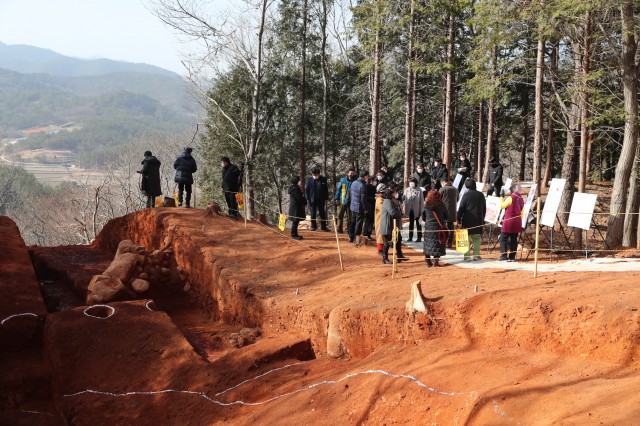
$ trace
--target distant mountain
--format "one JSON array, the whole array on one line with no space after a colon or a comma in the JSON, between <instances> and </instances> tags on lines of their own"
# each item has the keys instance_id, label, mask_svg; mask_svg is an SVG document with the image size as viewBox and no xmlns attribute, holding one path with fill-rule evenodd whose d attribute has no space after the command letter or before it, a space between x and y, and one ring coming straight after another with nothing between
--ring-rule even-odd
<instances>
[{"instance_id":1,"label":"distant mountain","mask_svg":"<svg viewBox=\"0 0 640 426\"><path fill-rule=\"evenodd\" d=\"M74 77L79 76L94 76L115 73L129 72L161 75L171 77L180 77L176 73L156 66L145 64L138 64L107 59L78 59L65 56L50 50L26 45L8 45L0 42L0 68L11 70L22 73L43 73L58 76Z\"/></svg>"},{"instance_id":2,"label":"distant mountain","mask_svg":"<svg viewBox=\"0 0 640 426\"><path fill-rule=\"evenodd\" d=\"M128 140L150 134L173 134L183 132L193 119L188 111L193 111L193 103L187 95L187 82L177 74L151 65L120 62L106 59L82 60L63 56L49 50L25 46L8 46L0 43L0 139L28 137L19 143L5 148L5 152L16 152L20 150L44 148L69 150L78 154L76 159L80 165L99 165L109 160L111 153ZM37 132L32 129L61 126L69 123L74 131L54 132Z\"/></svg>"}]
</instances>

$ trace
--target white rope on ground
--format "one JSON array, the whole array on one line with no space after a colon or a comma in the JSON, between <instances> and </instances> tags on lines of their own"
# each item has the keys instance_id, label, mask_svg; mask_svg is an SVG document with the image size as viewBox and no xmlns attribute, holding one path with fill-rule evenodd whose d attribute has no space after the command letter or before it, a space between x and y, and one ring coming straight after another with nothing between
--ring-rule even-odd
<instances>
[{"instance_id":1,"label":"white rope on ground","mask_svg":"<svg viewBox=\"0 0 640 426\"><path fill-rule=\"evenodd\" d=\"M85 308L83 312L85 316L86 316L99 319L107 319L114 315L116 310L111 306L104 304L96 304ZM106 317L102 317L94 315L91 315L91 314L87 312L95 308L102 308L100 307L108 308L111 312Z\"/></svg>"},{"instance_id":2,"label":"white rope on ground","mask_svg":"<svg viewBox=\"0 0 640 426\"><path fill-rule=\"evenodd\" d=\"M298 362L298 363L289 364L282 367L276 368L268 371L253 378L249 379L246 380L232 387L220 392L217 393L213 396L220 396L247 383L258 379L263 377L274 372L282 370L298 365L303 364L302 362Z\"/></svg>"},{"instance_id":3,"label":"white rope on ground","mask_svg":"<svg viewBox=\"0 0 640 426\"><path fill-rule=\"evenodd\" d=\"M152 309L149 305L155 301L152 300L148 300L145 304L146 309L152 312L156 311L154 310L156 309Z\"/></svg>"},{"instance_id":4,"label":"white rope on ground","mask_svg":"<svg viewBox=\"0 0 640 426\"><path fill-rule=\"evenodd\" d=\"M70 394L63 395L63 397L73 397L87 394L91 394L115 397L123 397L141 395L156 395L172 393L195 395L205 399L214 404L225 407L238 405L245 406L257 406L266 404L277 400L286 397L327 385L337 384L349 379L362 375L378 374L396 379L405 379L420 387L425 389L429 392L445 396L461 396L463 395L476 396L477 392L444 392L428 386L413 376L409 375L389 373L383 370L373 369L346 375L339 379L335 380L326 380L304 387L300 389L272 397L263 401L253 402L248 402L240 400L229 402L220 401L209 397L206 393L198 391L168 389L157 391L139 391L119 393L89 389Z\"/></svg>"},{"instance_id":5,"label":"white rope on ground","mask_svg":"<svg viewBox=\"0 0 640 426\"><path fill-rule=\"evenodd\" d=\"M36 317L37 319L38 315L37 314L28 312L29 313L20 313L11 315L0 321L0 325L4 325L5 323L6 322L14 318L26 316Z\"/></svg>"}]
</instances>

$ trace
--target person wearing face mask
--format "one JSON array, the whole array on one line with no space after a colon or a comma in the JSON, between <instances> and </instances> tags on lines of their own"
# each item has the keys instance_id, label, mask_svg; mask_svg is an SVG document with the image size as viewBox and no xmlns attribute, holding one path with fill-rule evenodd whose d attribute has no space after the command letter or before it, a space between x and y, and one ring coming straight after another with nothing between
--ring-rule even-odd
<instances>
[{"instance_id":1,"label":"person wearing face mask","mask_svg":"<svg viewBox=\"0 0 640 426\"><path fill-rule=\"evenodd\" d=\"M489 176L489 187L487 192L487 196L491 196L493 195L498 196L501 192L503 184L503 168L496 157L492 156L490 159Z\"/></svg>"},{"instance_id":2,"label":"person wearing face mask","mask_svg":"<svg viewBox=\"0 0 640 426\"><path fill-rule=\"evenodd\" d=\"M422 190L418 186L418 180L414 177L412 177L409 183L409 187L403 191L404 214L409 217L409 237L407 241L413 241L414 225L415 223L417 230L417 235L416 242L421 242L422 236L422 227L420 221L424 206L424 198Z\"/></svg>"},{"instance_id":3,"label":"person wearing face mask","mask_svg":"<svg viewBox=\"0 0 640 426\"><path fill-rule=\"evenodd\" d=\"M227 205L229 210L229 216L233 218L238 218L239 214L238 210L238 206L235 195L240 192L240 181L241 173L238 167L230 162L229 158L225 156L221 158L222 174L222 187ZM187 192L187 201L189 196Z\"/></svg>"},{"instance_id":4,"label":"person wearing face mask","mask_svg":"<svg viewBox=\"0 0 640 426\"><path fill-rule=\"evenodd\" d=\"M458 191L461 191L462 187L464 184L465 180L471 176L472 169L471 164L464 151L460 151L458 158L455 162L453 168L458 174L462 175L462 178L458 186Z\"/></svg>"},{"instance_id":5,"label":"person wearing face mask","mask_svg":"<svg viewBox=\"0 0 640 426\"><path fill-rule=\"evenodd\" d=\"M381 168L381 172L383 173L383 177L381 181L380 182L386 184L384 185L389 185L393 183L393 175L389 170L387 165L383 165Z\"/></svg>"},{"instance_id":6,"label":"person wearing face mask","mask_svg":"<svg viewBox=\"0 0 640 426\"><path fill-rule=\"evenodd\" d=\"M448 238L448 231L445 224L449 220L446 207L443 203L441 193L435 190L430 190L424 204L425 237L423 247L423 251L427 267L438 267L440 257L446 254L446 250L445 245Z\"/></svg>"},{"instance_id":7,"label":"person wearing face mask","mask_svg":"<svg viewBox=\"0 0 640 426\"><path fill-rule=\"evenodd\" d=\"M313 231L317 230L317 213L320 217L320 227L322 231L328 232L326 208L326 204L329 198L327 180L325 177L320 174L320 168L315 166L312 170L312 176L308 178L305 187L305 193L307 202L308 202L311 215L311 230Z\"/></svg>"},{"instance_id":8,"label":"person wearing face mask","mask_svg":"<svg viewBox=\"0 0 640 426\"><path fill-rule=\"evenodd\" d=\"M355 168L351 167L348 171L347 176L342 178L338 183L335 195L335 205L339 207L338 218L338 233L343 233L344 218L346 214L346 230L350 229L352 217L350 207L350 189L352 184L356 179L357 177Z\"/></svg>"},{"instance_id":9,"label":"person wearing face mask","mask_svg":"<svg viewBox=\"0 0 640 426\"><path fill-rule=\"evenodd\" d=\"M292 223L291 230L291 238L297 240L301 240L303 239L298 233L298 228L299 222L305 218L305 209L306 201L300 187L300 182L301 180L299 176L294 176L291 181L291 185L289 188L288 193L290 197L289 202L289 209L288 213Z\"/></svg>"},{"instance_id":10,"label":"person wearing face mask","mask_svg":"<svg viewBox=\"0 0 640 426\"><path fill-rule=\"evenodd\" d=\"M417 187L423 191L423 200L425 196L426 198L426 194L432 186L431 175L425 169L423 164L418 164L416 170L411 178L417 180Z\"/></svg>"},{"instance_id":11,"label":"person wearing face mask","mask_svg":"<svg viewBox=\"0 0 640 426\"><path fill-rule=\"evenodd\" d=\"M440 190L441 186L441 182L444 178L444 180L448 180L449 174L446 165L443 164L441 158L436 158L434 162L434 167L431 174L432 176L432 189Z\"/></svg>"}]
</instances>

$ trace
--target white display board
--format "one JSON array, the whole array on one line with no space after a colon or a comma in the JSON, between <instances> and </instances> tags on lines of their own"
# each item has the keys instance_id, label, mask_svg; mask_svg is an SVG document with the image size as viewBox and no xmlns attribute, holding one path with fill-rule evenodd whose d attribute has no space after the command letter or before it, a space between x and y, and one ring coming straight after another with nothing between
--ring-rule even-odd
<instances>
[{"instance_id":1,"label":"white display board","mask_svg":"<svg viewBox=\"0 0 640 426\"><path fill-rule=\"evenodd\" d=\"M529 191L528 195L523 208L522 217L522 229L526 228L526 227L529 222L529 217L532 204L536 196L537 188L537 184L532 184Z\"/></svg>"},{"instance_id":2,"label":"white display board","mask_svg":"<svg viewBox=\"0 0 640 426\"><path fill-rule=\"evenodd\" d=\"M486 213L484 218L485 222L493 224L497 224L500 216L501 211L500 202L500 197L492 196L486 197Z\"/></svg>"},{"instance_id":3,"label":"white display board","mask_svg":"<svg viewBox=\"0 0 640 426\"><path fill-rule=\"evenodd\" d=\"M457 189L458 189L463 177L462 175L458 173L455 178L453 182L453 186Z\"/></svg>"},{"instance_id":4,"label":"white display board","mask_svg":"<svg viewBox=\"0 0 640 426\"><path fill-rule=\"evenodd\" d=\"M558 211L563 191L566 183L566 179L558 179L554 178L551 182L541 216L540 224L545 226L552 227L554 226L557 212Z\"/></svg>"},{"instance_id":5,"label":"white display board","mask_svg":"<svg viewBox=\"0 0 640 426\"><path fill-rule=\"evenodd\" d=\"M591 226L591 222L597 199L597 194L591 194L576 192L574 195L567 224L573 227L580 228L584 230L589 230Z\"/></svg>"}]
</instances>

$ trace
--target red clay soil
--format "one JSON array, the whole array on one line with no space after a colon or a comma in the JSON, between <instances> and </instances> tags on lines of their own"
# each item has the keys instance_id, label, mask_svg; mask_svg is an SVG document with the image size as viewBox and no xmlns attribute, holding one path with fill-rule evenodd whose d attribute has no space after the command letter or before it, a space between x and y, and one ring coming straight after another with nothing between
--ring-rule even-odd
<instances>
[{"instance_id":1,"label":"red clay soil","mask_svg":"<svg viewBox=\"0 0 640 426\"><path fill-rule=\"evenodd\" d=\"M391 267L382 265L374 247L354 248L341 236L345 272L340 270L333 233L302 231L305 241L296 242L261 224L236 222L198 210L154 209L109 222L94 247L112 252L122 239L130 239L150 250L171 246L178 266L189 274L181 294L167 294L156 305L170 314L148 311L145 300L110 304L116 311L110 318L92 318L83 313L84 307L48 315L44 336L47 360L52 367L54 400L69 424L195 424L474 424L636 424L640 421L639 370L640 317L637 273L545 273L535 281L530 273L499 270L468 270L451 266L427 269L419 253L408 253L411 261L400 264L396 280L391 279ZM431 312L427 315L405 313L411 283L420 279ZM260 328L263 334L256 343L236 350L228 338L242 327ZM108 310L97 308L94 313L104 316Z\"/></svg>"}]
</instances>

